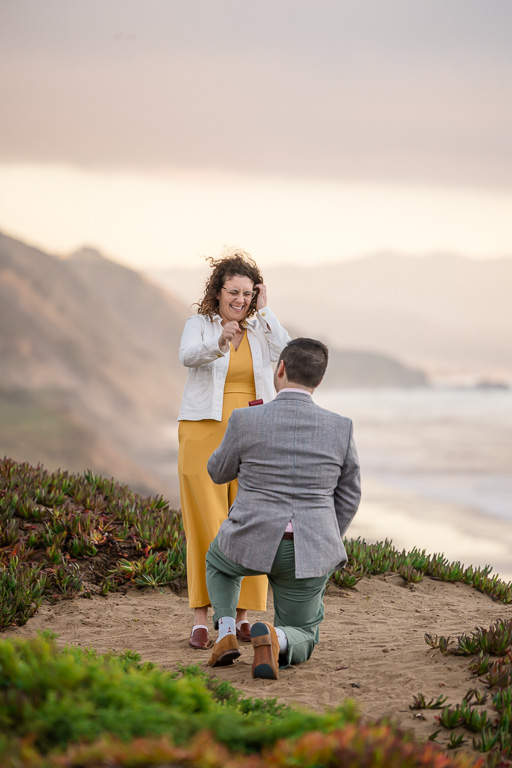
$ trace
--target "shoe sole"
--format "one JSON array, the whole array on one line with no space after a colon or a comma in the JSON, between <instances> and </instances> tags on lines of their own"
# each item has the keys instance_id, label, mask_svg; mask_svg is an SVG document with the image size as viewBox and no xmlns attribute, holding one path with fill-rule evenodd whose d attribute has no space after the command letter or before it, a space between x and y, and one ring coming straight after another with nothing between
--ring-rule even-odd
<instances>
[{"instance_id":1,"label":"shoe sole","mask_svg":"<svg viewBox=\"0 0 512 768\"><path fill-rule=\"evenodd\" d=\"M272 646L272 637L270 628L265 624L261 622L256 622L251 629L251 641L255 652L252 673L253 678L277 680L279 676L279 670L273 655Z\"/></svg>"},{"instance_id":2,"label":"shoe sole","mask_svg":"<svg viewBox=\"0 0 512 768\"><path fill-rule=\"evenodd\" d=\"M225 666L232 664L241 654L239 650L235 649L229 649L223 653L216 659L215 663L211 665L212 667Z\"/></svg>"},{"instance_id":3,"label":"shoe sole","mask_svg":"<svg viewBox=\"0 0 512 768\"><path fill-rule=\"evenodd\" d=\"M278 679L273 669L269 664L262 663L255 666L253 670L253 678L258 679L269 679L273 680Z\"/></svg>"}]
</instances>

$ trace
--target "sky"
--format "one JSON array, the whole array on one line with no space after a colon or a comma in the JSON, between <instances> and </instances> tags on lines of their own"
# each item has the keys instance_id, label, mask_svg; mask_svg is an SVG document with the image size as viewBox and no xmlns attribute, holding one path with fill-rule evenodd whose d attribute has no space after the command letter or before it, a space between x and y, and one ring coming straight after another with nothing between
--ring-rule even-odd
<instances>
[{"instance_id":1,"label":"sky","mask_svg":"<svg viewBox=\"0 0 512 768\"><path fill-rule=\"evenodd\" d=\"M416 256L441 250L481 258L512 255L512 3L508 0L276 0L120 0L77 2L66 0L0 0L0 230L61 255L87 244L134 268L197 267L203 255L215 255L226 243L247 249L261 265L331 263L389 249Z\"/></svg>"}]
</instances>

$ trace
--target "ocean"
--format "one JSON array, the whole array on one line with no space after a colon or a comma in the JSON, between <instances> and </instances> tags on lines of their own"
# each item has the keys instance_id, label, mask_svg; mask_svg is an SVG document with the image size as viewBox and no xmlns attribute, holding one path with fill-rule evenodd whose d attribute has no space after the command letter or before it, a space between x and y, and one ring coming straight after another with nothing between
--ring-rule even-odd
<instances>
[{"instance_id":1,"label":"ocean","mask_svg":"<svg viewBox=\"0 0 512 768\"><path fill-rule=\"evenodd\" d=\"M351 418L354 423L354 435L361 463L363 495L362 514L358 513L348 535L369 534L364 538L391 538L405 546L422 546L427 539L437 550L475 565L492 564L495 571L512 576L512 390L433 387L428 389L324 390L320 386L313 397L319 405Z\"/></svg>"}]
</instances>

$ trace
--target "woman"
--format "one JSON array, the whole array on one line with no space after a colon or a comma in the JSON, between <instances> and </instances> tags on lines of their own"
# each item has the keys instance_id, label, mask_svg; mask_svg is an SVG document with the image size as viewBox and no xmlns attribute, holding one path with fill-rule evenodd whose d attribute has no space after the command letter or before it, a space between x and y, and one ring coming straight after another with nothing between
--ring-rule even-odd
<instances>
[{"instance_id":1,"label":"woman","mask_svg":"<svg viewBox=\"0 0 512 768\"><path fill-rule=\"evenodd\" d=\"M187 319L179 349L180 362L189 369L179 416L179 449L178 466L182 512L187 546L187 563L189 602L194 611L194 623L188 644L195 648L206 649L211 646L207 625L207 611L210 603L205 580L205 555L236 495L237 482L216 486L208 475L206 464L209 457L221 442L231 413L236 408L248 406L249 402L258 399L266 402L275 397L272 362L277 361L281 351L290 338L267 305L267 291L255 262L244 251L237 251L218 259L209 258L212 270L196 315ZM266 607L267 581L266 576L256 576L243 579L236 619L237 638L250 643L250 625L247 619L247 610L263 611Z\"/></svg>"}]
</instances>

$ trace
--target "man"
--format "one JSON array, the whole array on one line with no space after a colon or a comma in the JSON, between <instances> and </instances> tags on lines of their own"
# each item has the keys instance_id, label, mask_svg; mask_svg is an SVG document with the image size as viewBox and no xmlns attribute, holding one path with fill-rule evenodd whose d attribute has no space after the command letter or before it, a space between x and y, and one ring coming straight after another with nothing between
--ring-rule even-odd
<instances>
[{"instance_id":1,"label":"man","mask_svg":"<svg viewBox=\"0 0 512 768\"><path fill-rule=\"evenodd\" d=\"M343 566L347 559L342 539L357 510L360 499L360 479L358 459L352 435L352 421L314 405L312 394L323 378L328 363L328 351L325 345L313 339L299 338L288 343L281 353L275 374L276 399L265 405L235 410L230 418L223 441L207 462L209 474L216 483L225 483L238 477L238 492L228 517L223 523L206 556L207 587L214 612L214 626L220 633L207 665L214 667L229 664L240 655L236 637L235 616L241 579L245 576L266 573L274 594L275 626L264 622L255 623L251 629L251 642L254 648L253 678L278 679L279 668L307 660L318 642L319 626L324 617L323 598L326 583L332 571Z\"/></svg>"}]
</instances>

